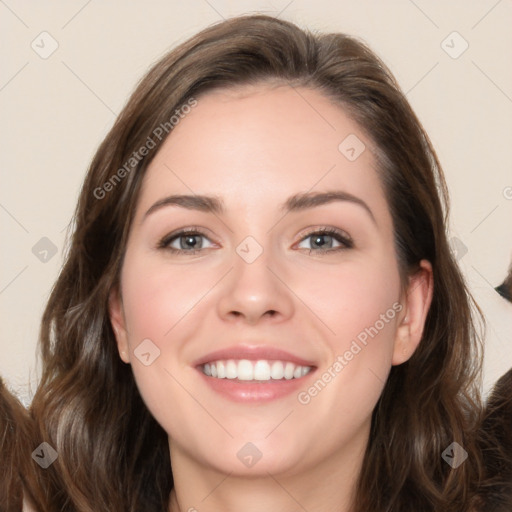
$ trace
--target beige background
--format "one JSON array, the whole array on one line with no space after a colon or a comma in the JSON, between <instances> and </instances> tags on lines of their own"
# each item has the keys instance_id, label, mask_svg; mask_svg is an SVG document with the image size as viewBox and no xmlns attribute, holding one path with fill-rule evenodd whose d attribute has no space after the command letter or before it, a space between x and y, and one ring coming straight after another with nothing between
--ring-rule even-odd
<instances>
[{"instance_id":1,"label":"beige background","mask_svg":"<svg viewBox=\"0 0 512 512\"><path fill-rule=\"evenodd\" d=\"M512 4L511 0L451 1L398 0L394 1L286 0L259 1L193 0L186 2L99 1L93 0L38 2L0 0L0 30L3 41L0 72L1 144L0 235L2 239L0 284L1 331L0 336L0 373L27 404L30 400L39 374L36 352L39 323L44 305L61 265L66 231L86 169L97 147L119 113L138 79L160 55L209 24L236 14L260 11L321 31L343 31L363 38L390 66L433 141L446 174L452 197L451 235L459 240L459 263L488 320L484 389L486 393L494 381L512 366L512 307L492 289L504 279L512 253L512 31ZM31 250L45 236L56 246L56 253L42 262ZM47 55L57 43L54 53Z\"/></svg>"}]
</instances>

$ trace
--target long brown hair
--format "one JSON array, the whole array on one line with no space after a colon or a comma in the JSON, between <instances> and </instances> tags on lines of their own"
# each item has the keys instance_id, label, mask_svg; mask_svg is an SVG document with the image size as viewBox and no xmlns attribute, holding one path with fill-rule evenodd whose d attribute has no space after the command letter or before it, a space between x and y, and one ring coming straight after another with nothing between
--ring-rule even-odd
<instances>
[{"instance_id":1,"label":"long brown hair","mask_svg":"<svg viewBox=\"0 0 512 512\"><path fill-rule=\"evenodd\" d=\"M502 376L495 385L487 401L478 433L478 437L484 460L484 477L478 490L480 500L478 510L484 512L509 512L512 508L512 368Z\"/></svg>"},{"instance_id":2,"label":"long brown hair","mask_svg":"<svg viewBox=\"0 0 512 512\"><path fill-rule=\"evenodd\" d=\"M24 501L40 510L44 505L43 487L39 481L40 475L31 454L36 447L33 443L35 435L33 422L28 412L16 396L11 392L0 377L0 511L5 512L20 512Z\"/></svg>"},{"instance_id":3,"label":"long brown hair","mask_svg":"<svg viewBox=\"0 0 512 512\"><path fill-rule=\"evenodd\" d=\"M155 129L170 126L169 119L187 102L215 88L268 82L313 88L325 94L359 124L371 141L394 223L397 256L404 278L415 271L421 258L432 262L435 290L420 346L409 361L393 368L373 414L370 437L357 490L356 510L378 512L464 511L480 471L480 459L471 432L477 418L479 402L480 342L473 320L473 303L447 241L448 198L441 167L428 137L389 70L365 44L344 34L313 34L288 22L259 14L229 19L205 29L166 55L144 76L96 153L85 179L74 217L74 230L63 267L43 314L40 336L43 364L42 378L31 408L39 428L39 436L57 449L59 457L45 473L56 511L165 511L173 484L166 433L153 418L140 397L130 368L120 361L107 309L109 292L118 286L124 251L144 173L171 129ZM467 461L455 468L443 460L441 453L455 441L470 455ZM150 141L153 148L142 158L131 157Z\"/></svg>"}]
</instances>

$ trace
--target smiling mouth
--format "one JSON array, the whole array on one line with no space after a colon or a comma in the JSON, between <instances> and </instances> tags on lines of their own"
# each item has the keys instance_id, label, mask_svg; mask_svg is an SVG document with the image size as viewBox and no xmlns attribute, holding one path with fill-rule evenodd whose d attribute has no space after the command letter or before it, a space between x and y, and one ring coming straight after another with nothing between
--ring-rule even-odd
<instances>
[{"instance_id":1,"label":"smiling mouth","mask_svg":"<svg viewBox=\"0 0 512 512\"><path fill-rule=\"evenodd\" d=\"M229 359L209 362L199 366L200 369L206 376L218 379L228 379L248 382L280 381L285 380L300 379L309 373L314 368L311 366L304 366L298 365L289 361L273 360L267 360Z\"/></svg>"}]
</instances>

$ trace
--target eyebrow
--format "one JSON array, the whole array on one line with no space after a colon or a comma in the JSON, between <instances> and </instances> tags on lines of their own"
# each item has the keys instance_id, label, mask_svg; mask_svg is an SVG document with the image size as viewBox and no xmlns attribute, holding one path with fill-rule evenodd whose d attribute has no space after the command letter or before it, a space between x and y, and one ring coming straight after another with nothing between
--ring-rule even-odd
<instances>
[{"instance_id":1,"label":"eyebrow","mask_svg":"<svg viewBox=\"0 0 512 512\"><path fill-rule=\"evenodd\" d=\"M347 192L335 190L336 191L299 193L291 196L278 208L282 212L296 212L305 210L337 201L348 202L362 207L368 214L374 223L376 223L375 217L369 206L362 199ZM143 221L151 214L160 209L169 206L178 206L183 208L221 215L225 213L224 202L219 196L193 195L172 195L161 199L154 203L146 212L142 220Z\"/></svg>"}]
</instances>

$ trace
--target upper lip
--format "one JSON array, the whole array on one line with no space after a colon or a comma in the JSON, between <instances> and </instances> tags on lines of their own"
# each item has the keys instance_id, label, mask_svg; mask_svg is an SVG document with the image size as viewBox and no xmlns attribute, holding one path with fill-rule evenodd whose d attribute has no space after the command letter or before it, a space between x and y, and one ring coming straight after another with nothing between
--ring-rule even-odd
<instances>
[{"instance_id":1,"label":"upper lip","mask_svg":"<svg viewBox=\"0 0 512 512\"><path fill-rule=\"evenodd\" d=\"M263 346L238 345L214 351L207 354L198 359L194 362L194 366L200 366L214 361L234 359L235 360L245 359L250 360L273 360L288 361L301 366L314 366L314 363L283 350L268 346Z\"/></svg>"}]
</instances>

